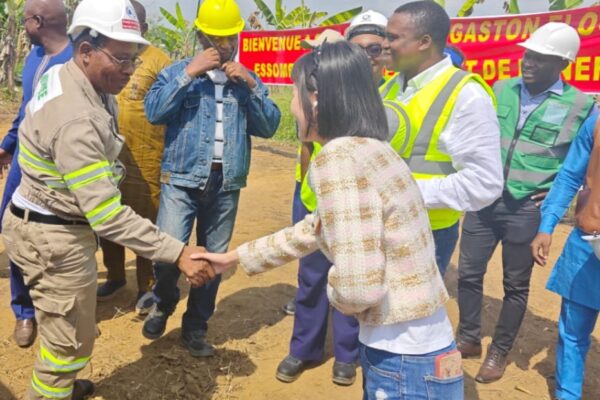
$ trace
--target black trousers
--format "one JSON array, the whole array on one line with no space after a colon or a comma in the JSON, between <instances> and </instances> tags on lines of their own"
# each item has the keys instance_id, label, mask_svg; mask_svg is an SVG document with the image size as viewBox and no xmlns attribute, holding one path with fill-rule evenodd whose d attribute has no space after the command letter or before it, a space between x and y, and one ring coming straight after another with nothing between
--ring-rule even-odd
<instances>
[{"instance_id":1,"label":"black trousers","mask_svg":"<svg viewBox=\"0 0 600 400\"><path fill-rule=\"evenodd\" d=\"M530 280L534 261L530 249L530 244L537 232L540 222L540 210L535 206L535 202L528 198L518 201L505 192L502 197L482 211L466 213L463 223L460 245L458 292L458 298L460 318L458 336L470 342L481 342L481 312L483 296L483 281L488 263L498 243L502 241L502 255L504 296L502 307L493 338L492 345L505 355L510 351L520 328L527 306Z\"/></svg>"}]
</instances>

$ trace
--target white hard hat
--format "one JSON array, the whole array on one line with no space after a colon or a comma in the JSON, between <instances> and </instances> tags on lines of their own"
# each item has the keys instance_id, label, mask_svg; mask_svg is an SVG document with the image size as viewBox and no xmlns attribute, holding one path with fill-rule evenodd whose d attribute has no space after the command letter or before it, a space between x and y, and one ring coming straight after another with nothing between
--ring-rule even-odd
<instances>
[{"instance_id":1,"label":"white hard hat","mask_svg":"<svg viewBox=\"0 0 600 400\"><path fill-rule=\"evenodd\" d=\"M132 5L128 0L84 0L76 7L73 17L72 23L68 31L69 35L74 38L87 28L91 29L92 37L94 31L114 40L131 43L136 43L142 45L149 45L150 43L143 38L141 33L139 21Z\"/></svg>"},{"instance_id":2,"label":"white hard hat","mask_svg":"<svg viewBox=\"0 0 600 400\"><path fill-rule=\"evenodd\" d=\"M373 10L369 10L354 17L345 32L345 36L349 41L354 36L361 34L375 34L383 37L385 35L385 31L388 21L388 19L382 14Z\"/></svg>"},{"instance_id":3,"label":"white hard hat","mask_svg":"<svg viewBox=\"0 0 600 400\"><path fill-rule=\"evenodd\" d=\"M592 247L596 256L596 257L600 259L600 235L584 235L586 236L582 236L582 239L586 240Z\"/></svg>"},{"instance_id":4,"label":"white hard hat","mask_svg":"<svg viewBox=\"0 0 600 400\"><path fill-rule=\"evenodd\" d=\"M570 61L574 61L580 48L580 38L576 30L567 24L559 22L550 22L538 28L525 42L517 44L525 48L541 54L557 56Z\"/></svg>"}]
</instances>

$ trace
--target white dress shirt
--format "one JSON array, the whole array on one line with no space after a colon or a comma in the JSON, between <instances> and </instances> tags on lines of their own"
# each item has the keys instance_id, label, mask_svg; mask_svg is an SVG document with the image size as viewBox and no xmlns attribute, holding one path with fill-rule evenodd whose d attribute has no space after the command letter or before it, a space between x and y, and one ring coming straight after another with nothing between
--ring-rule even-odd
<instances>
[{"instance_id":1,"label":"white dress shirt","mask_svg":"<svg viewBox=\"0 0 600 400\"><path fill-rule=\"evenodd\" d=\"M432 209L449 208L460 211L477 211L489 205L501 195L503 188L503 174L500 147L500 129L492 99L478 83L468 82L461 90L447 124L441 133L438 144L439 150L451 156L453 167L457 172L444 177L417 181L427 207ZM409 80L404 91L404 78L402 74L398 76L400 91L397 97L398 101L407 104L419 90L452 66L450 58L446 58Z\"/></svg>"}]
</instances>

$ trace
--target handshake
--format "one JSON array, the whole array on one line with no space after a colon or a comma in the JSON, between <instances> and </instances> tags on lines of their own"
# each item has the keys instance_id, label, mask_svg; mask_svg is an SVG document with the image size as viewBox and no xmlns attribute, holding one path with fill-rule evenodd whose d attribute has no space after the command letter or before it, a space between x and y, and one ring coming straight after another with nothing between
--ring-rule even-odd
<instances>
[{"instance_id":1,"label":"handshake","mask_svg":"<svg viewBox=\"0 0 600 400\"><path fill-rule=\"evenodd\" d=\"M177 261L177 266L186 277L193 287L197 287L201 286L215 278L215 276L235 266L240 261L236 249L223 254L208 253L204 247L196 246L197 247L185 246Z\"/></svg>"}]
</instances>

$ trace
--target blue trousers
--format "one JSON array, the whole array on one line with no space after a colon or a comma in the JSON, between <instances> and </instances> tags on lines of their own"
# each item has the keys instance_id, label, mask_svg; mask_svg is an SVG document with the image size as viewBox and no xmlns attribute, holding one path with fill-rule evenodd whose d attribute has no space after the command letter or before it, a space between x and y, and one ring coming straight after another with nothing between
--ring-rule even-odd
<instances>
[{"instance_id":1,"label":"blue trousers","mask_svg":"<svg viewBox=\"0 0 600 400\"><path fill-rule=\"evenodd\" d=\"M177 186L162 183L157 225L161 230L186 243L191 235L194 221L197 220L197 243L211 252L221 253L226 252L232 235L237 212L240 190L224 191L222 187L223 178L221 171L212 171L206 186L203 190ZM214 312L217 293L221 278L220 274L217 278L201 287L190 289L187 304L187 309L183 316L182 330L187 332L196 331L206 331L208 327L208 320ZM174 264L156 263L154 267L156 282L153 290L158 300L157 306L161 311L170 314L174 311L180 296L177 284L181 272Z\"/></svg>"},{"instance_id":2,"label":"blue trousers","mask_svg":"<svg viewBox=\"0 0 600 400\"><path fill-rule=\"evenodd\" d=\"M329 302L326 292L327 278L331 263L321 252L317 251L299 260L298 281L298 289L295 300L296 306L293 331L290 346L290 355L304 361L319 361L323 359L329 312ZM346 363L354 363L358 358L358 334L359 328L358 321L353 317L344 315L334 308L332 314L334 349L335 360ZM302 203L299 196L299 187L297 184L294 199L293 219L295 223L305 217L309 212Z\"/></svg>"},{"instance_id":3,"label":"blue trousers","mask_svg":"<svg viewBox=\"0 0 600 400\"><path fill-rule=\"evenodd\" d=\"M34 307L29 293L29 289L25 284L20 268L11 261L9 261L10 273L11 307L17 320L30 319L34 319ZM17 146L8 175L4 191L0 208L0 219L2 218L15 190L19 186L21 178L21 171L18 164L18 146Z\"/></svg>"},{"instance_id":4,"label":"blue trousers","mask_svg":"<svg viewBox=\"0 0 600 400\"><path fill-rule=\"evenodd\" d=\"M558 344L556 350L556 384L555 395L558 400L577 400L582 398L582 391L585 373L585 361L591 342L591 335L596 323L599 311L569 300L563 297L559 322L559 331Z\"/></svg>"},{"instance_id":5,"label":"blue trousers","mask_svg":"<svg viewBox=\"0 0 600 400\"><path fill-rule=\"evenodd\" d=\"M433 230L433 234L435 247L435 253L437 265L442 277L444 277L457 243L459 235L459 224L458 222L450 227L437 230Z\"/></svg>"}]
</instances>

